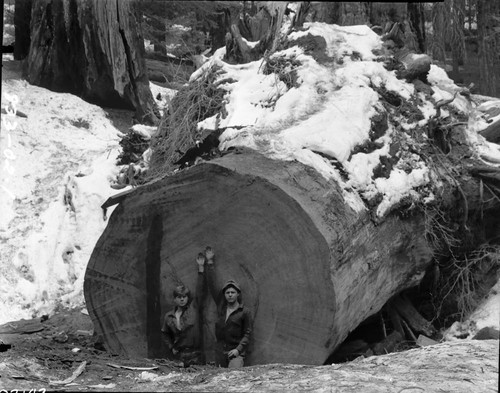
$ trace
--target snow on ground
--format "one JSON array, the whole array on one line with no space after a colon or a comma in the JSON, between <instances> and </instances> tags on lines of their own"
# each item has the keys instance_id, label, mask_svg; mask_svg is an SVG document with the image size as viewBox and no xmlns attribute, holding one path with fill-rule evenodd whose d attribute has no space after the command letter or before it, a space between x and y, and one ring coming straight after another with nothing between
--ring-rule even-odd
<instances>
[{"instance_id":1,"label":"snow on ground","mask_svg":"<svg viewBox=\"0 0 500 393\"><path fill-rule=\"evenodd\" d=\"M0 274L0 324L8 321L51 312L60 305L71 307L83 304L83 281L84 271L95 243L106 225L100 206L107 198L118 191L109 188L109 181L117 172L116 161L119 151L117 130L100 107L90 104L71 94L56 93L29 84L20 78L19 63L3 55L2 108L24 112L28 118L2 113L2 131L0 141L0 151L10 153L1 157L3 172L0 181L0 251L1 255Z\"/></svg>"},{"instance_id":2,"label":"snow on ground","mask_svg":"<svg viewBox=\"0 0 500 393\"><path fill-rule=\"evenodd\" d=\"M175 94L176 90L171 89L163 87L158 85L151 81L149 84L151 92L155 100L158 105L161 112L163 113L163 111Z\"/></svg>"},{"instance_id":3,"label":"snow on ground","mask_svg":"<svg viewBox=\"0 0 500 393\"><path fill-rule=\"evenodd\" d=\"M490 290L490 292L474 312L463 322L458 321L454 322L450 328L444 333L444 339L448 341L454 341L460 339L472 339L478 331L484 328L492 327L500 331L500 279Z\"/></svg>"},{"instance_id":4,"label":"snow on ground","mask_svg":"<svg viewBox=\"0 0 500 393\"><path fill-rule=\"evenodd\" d=\"M83 282L85 269L96 242L107 224L100 207L107 198L128 188L117 190L109 187L121 168L115 165L121 149L118 143L122 134L113 124L105 110L98 106L90 104L71 94L57 93L30 84L21 78L20 65L8 55L3 55L1 107L8 112L2 115L2 132L0 136L0 152L10 151L0 158L0 164L4 170L0 182L0 323L45 314L50 314L60 306L71 307L84 305ZM151 89L155 96L161 93L162 99L156 101L160 105L166 105L167 97L172 97L175 91L151 84ZM133 131L148 137L155 132L154 128L138 124L133 126ZM11 115L14 110L22 111L28 118ZM114 207L107 210L108 218Z\"/></svg>"}]
</instances>

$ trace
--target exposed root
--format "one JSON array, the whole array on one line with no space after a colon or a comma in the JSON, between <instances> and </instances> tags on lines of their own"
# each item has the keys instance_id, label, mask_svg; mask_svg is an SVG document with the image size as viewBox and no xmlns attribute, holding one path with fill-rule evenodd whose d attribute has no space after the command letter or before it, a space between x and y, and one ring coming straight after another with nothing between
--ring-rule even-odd
<instances>
[{"instance_id":1,"label":"exposed root","mask_svg":"<svg viewBox=\"0 0 500 393\"><path fill-rule=\"evenodd\" d=\"M454 307L456 310L455 315L462 321L468 317L476 308L480 300L486 293L488 289L488 285L483 282L485 276L490 276L500 268L500 246L483 245L483 246L459 259L452 255L447 264L444 268L447 274L441 274L441 289L436 295L436 318L439 317L444 306L451 303L455 303Z\"/></svg>"}]
</instances>

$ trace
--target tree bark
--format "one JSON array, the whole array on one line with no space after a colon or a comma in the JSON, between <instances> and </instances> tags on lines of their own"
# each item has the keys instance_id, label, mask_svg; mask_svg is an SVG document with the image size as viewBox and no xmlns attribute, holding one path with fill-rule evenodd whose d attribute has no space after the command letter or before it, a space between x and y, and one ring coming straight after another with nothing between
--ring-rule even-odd
<instances>
[{"instance_id":1,"label":"tree bark","mask_svg":"<svg viewBox=\"0 0 500 393\"><path fill-rule=\"evenodd\" d=\"M21 1L16 1L15 6L14 17L15 33L14 56L14 60L21 60L25 59L29 52L30 44L30 25L32 4L32 0L25 0Z\"/></svg>"},{"instance_id":2,"label":"tree bark","mask_svg":"<svg viewBox=\"0 0 500 393\"><path fill-rule=\"evenodd\" d=\"M135 109L137 118L141 121L153 122L157 119L154 100L150 91L144 58L144 45L139 33L138 25L129 1L96 0L78 1L34 0L31 24L31 44L27 60L26 77L30 83L56 91L75 94L90 102L105 106Z\"/></svg>"},{"instance_id":3,"label":"tree bark","mask_svg":"<svg viewBox=\"0 0 500 393\"><path fill-rule=\"evenodd\" d=\"M410 21L410 25L415 34L418 45L419 53L426 53L426 46L425 23L425 19L424 8L422 3L410 3L410 1L407 5L408 16Z\"/></svg>"},{"instance_id":4,"label":"tree bark","mask_svg":"<svg viewBox=\"0 0 500 393\"><path fill-rule=\"evenodd\" d=\"M340 14L340 7L341 3L337 2L312 2L311 7L310 14L313 21L320 22L330 24L339 24Z\"/></svg>"},{"instance_id":5,"label":"tree bark","mask_svg":"<svg viewBox=\"0 0 500 393\"><path fill-rule=\"evenodd\" d=\"M84 286L86 304L97 333L110 351L137 356L147 356L152 345L160 346L147 337L153 325L159 330L164 313L172 306L171 289L180 282L193 289L197 274L195 256L209 244L216 250L216 270L221 281L232 278L241 283L244 304L250 308L254 316L254 325L247 365L280 362L310 364L322 364L351 331L370 315L377 313L392 296L420 281L432 256L425 242L423 220L417 216L401 219L393 215L375 226L368 211L356 212L349 207L336 183L325 179L312 169L297 162L274 161L250 150L243 150L242 154L229 154L141 187L126 195L112 214L107 227L97 243L87 268ZM206 351L209 360L214 341L215 305L208 298L204 305ZM160 298L161 312L157 312L147 301ZM160 277L159 293L151 293L157 285L152 277ZM151 247L153 236L161 246Z\"/></svg>"},{"instance_id":6,"label":"tree bark","mask_svg":"<svg viewBox=\"0 0 500 393\"><path fill-rule=\"evenodd\" d=\"M226 42L226 60L233 63L245 63L261 59L266 51L270 54L276 51L281 38L287 35L288 32L282 34L280 31L282 27L288 2L276 2L266 2L264 7L255 15L251 22L254 29L251 34L265 34L259 38L258 44L251 48L244 41L236 22L231 25L229 38ZM294 25L295 19L290 24L291 29Z\"/></svg>"},{"instance_id":7,"label":"tree bark","mask_svg":"<svg viewBox=\"0 0 500 393\"><path fill-rule=\"evenodd\" d=\"M358 25L367 23L369 19L368 12L368 3L362 2L340 2L340 14L339 25L343 26L354 25Z\"/></svg>"},{"instance_id":8,"label":"tree bark","mask_svg":"<svg viewBox=\"0 0 500 393\"><path fill-rule=\"evenodd\" d=\"M481 94L493 96L500 94L500 60L497 53L500 49L500 40L497 30L500 26L497 21L500 16L500 6L498 2L486 0L477 0L477 22L478 30L479 52L480 80L480 88Z\"/></svg>"}]
</instances>

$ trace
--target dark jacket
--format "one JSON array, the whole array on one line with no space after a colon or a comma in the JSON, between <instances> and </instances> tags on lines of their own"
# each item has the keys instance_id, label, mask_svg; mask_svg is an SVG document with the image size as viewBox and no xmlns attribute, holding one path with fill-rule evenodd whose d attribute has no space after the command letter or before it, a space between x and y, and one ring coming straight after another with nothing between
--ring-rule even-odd
<instances>
[{"instance_id":1,"label":"dark jacket","mask_svg":"<svg viewBox=\"0 0 500 393\"><path fill-rule=\"evenodd\" d=\"M227 287L229 282L225 284L222 291L217 289L214 265L208 265L207 274L209 290L217 306L217 319L215 327L215 331L217 342L222 343L225 351L237 349L240 354L244 354L248 346L252 329L252 319L250 311L244 307L241 301L241 292L238 300L240 304L238 308L230 314L226 322L226 317L227 303L224 296L223 290ZM233 282L230 284L239 289L238 283Z\"/></svg>"},{"instance_id":2,"label":"dark jacket","mask_svg":"<svg viewBox=\"0 0 500 393\"><path fill-rule=\"evenodd\" d=\"M179 351L188 350L199 350L201 345L199 317L199 310L198 308L201 303L202 290L203 284L203 273L198 273L195 297L192 301L190 301L180 317L180 329L177 329L175 313L177 307L175 307L166 313L161 331L162 331L165 341L170 350L175 349Z\"/></svg>"}]
</instances>

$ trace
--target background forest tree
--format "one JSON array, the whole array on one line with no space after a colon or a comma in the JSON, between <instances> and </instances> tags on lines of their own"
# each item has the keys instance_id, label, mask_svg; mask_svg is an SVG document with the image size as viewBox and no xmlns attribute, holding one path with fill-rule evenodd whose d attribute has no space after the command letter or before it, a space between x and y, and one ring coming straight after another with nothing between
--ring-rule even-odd
<instances>
[{"instance_id":1,"label":"background forest tree","mask_svg":"<svg viewBox=\"0 0 500 393\"><path fill-rule=\"evenodd\" d=\"M498 2L487 0L447 0L442 3L387 3L341 2L310 2L305 20L344 25L365 24L382 27L390 18L391 8L400 19L406 19L414 32L418 50L428 53L445 67L455 81L467 85L473 82L482 94L496 96L500 95L500 62L499 58L500 34L500 12ZM207 50L213 51L225 45L225 35L230 32L230 24L236 24L243 38L249 41L256 41L247 25L259 12L262 2L251 1L229 2L220 1L208 2L184 2L153 0L136 0L137 7L144 16L142 26L144 37L154 45L154 51L146 56L156 59L159 54L169 54L186 60L188 67L192 55L197 55ZM176 77L187 77L177 70ZM179 31L179 25L186 26L190 28Z\"/></svg>"},{"instance_id":2,"label":"background forest tree","mask_svg":"<svg viewBox=\"0 0 500 393\"><path fill-rule=\"evenodd\" d=\"M456 82L468 85L472 82L476 84L476 91L482 94L496 96L500 95L500 2L488 0L446 0L441 3L310 2L305 20L345 25L364 24L382 27L389 19L390 10L394 9L399 17L407 19L415 34L419 50L430 54L434 60L445 66L450 75ZM165 83L177 88L188 79L190 74L196 68L192 57L208 51L207 56L226 44L226 34L230 32L231 25L236 23L243 38L250 41L255 40L248 28L248 22L258 14L263 2L251 1L195 1L133 0L134 8L141 16L141 31L144 38L151 46L146 48L149 77L156 82ZM7 3L16 4L15 14L5 17L13 19L15 26L15 37L14 53L17 60L24 59L28 54L30 43L30 26L32 0L7 0ZM3 42L7 45L13 42Z\"/></svg>"}]
</instances>

